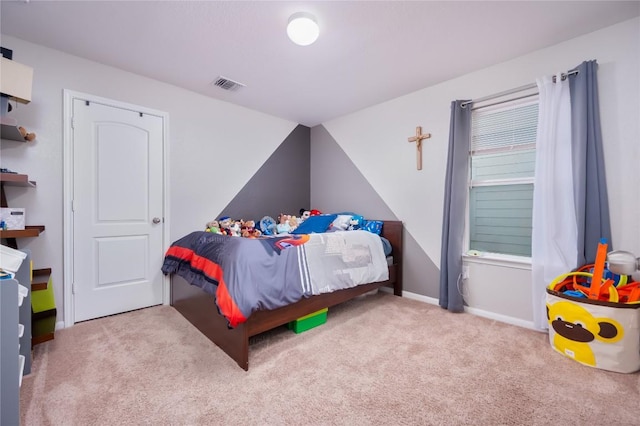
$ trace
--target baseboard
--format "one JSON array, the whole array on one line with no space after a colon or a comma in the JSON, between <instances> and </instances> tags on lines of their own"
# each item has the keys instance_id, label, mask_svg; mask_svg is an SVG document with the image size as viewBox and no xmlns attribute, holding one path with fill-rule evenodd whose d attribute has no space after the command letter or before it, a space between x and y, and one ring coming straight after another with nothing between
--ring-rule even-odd
<instances>
[{"instance_id":1,"label":"baseboard","mask_svg":"<svg viewBox=\"0 0 640 426\"><path fill-rule=\"evenodd\" d=\"M433 305L438 305L439 307L439 300L435 298L430 297L414 293L405 291L403 291L403 297L410 299L419 301Z\"/></svg>"},{"instance_id":2,"label":"baseboard","mask_svg":"<svg viewBox=\"0 0 640 426\"><path fill-rule=\"evenodd\" d=\"M65 329L65 325L64 321L57 321L55 325L55 330Z\"/></svg>"},{"instance_id":3,"label":"baseboard","mask_svg":"<svg viewBox=\"0 0 640 426\"><path fill-rule=\"evenodd\" d=\"M546 332L535 327L533 322L488 311L483 310L476 308L465 306L465 312L478 316L521 327L541 332ZM423 302L434 305L439 305L439 301L438 299L406 291L403 291L402 295L406 298ZM381 287L380 290L385 292L392 293L393 289Z\"/></svg>"},{"instance_id":4,"label":"baseboard","mask_svg":"<svg viewBox=\"0 0 640 426\"><path fill-rule=\"evenodd\" d=\"M416 300L430 304L438 305L438 299L410 292L404 291L402 293L402 297L405 297L409 299ZM388 293L393 294L394 289L389 287L380 287L379 290L380 291Z\"/></svg>"},{"instance_id":5,"label":"baseboard","mask_svg":"<svg viewBox=\"0 0 640 426\"><path fill-rule=\"evenodd\" d=\"M508 316L488 311L486 311L476 308L465 306L465 312L471 313L471 314L505 323L541 332L546 332L546 330L541 330L535 327L533 321L528 321L518 318Z\"/></svg>"}]
</instances>

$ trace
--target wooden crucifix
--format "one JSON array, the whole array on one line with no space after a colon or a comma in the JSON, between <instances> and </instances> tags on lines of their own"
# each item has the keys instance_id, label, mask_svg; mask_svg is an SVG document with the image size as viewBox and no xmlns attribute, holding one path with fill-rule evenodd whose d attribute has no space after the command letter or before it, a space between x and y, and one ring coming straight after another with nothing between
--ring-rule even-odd
<instances>
[{"instance_id":1,"label":"wooden crucifix","mask_svg":"<svg viewBox=\"0 0 640 426\"><path fill-rule=\"evenodd\" d=\"M423 134L421 126L417 126L416 129L416 135L408 138L409 143L414 142L416 143L417 167L417 171L422 169L422 140L430 138L432 134L428 133Z\"/></svg>"}]
</instances>

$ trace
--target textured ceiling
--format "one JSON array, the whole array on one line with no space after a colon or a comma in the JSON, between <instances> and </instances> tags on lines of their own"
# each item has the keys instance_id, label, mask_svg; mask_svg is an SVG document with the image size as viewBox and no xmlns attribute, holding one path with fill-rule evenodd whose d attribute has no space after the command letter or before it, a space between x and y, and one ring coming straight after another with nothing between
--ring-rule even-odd
<instances>
[{"instance_id":1,"label":"textured ceiling","mask_svg":"<svg viewBox=\"0 0 640 426\"><path fill-rule=\"evenodd\" d=\"M2 0L0 7L2 33L169 83L209 96L310 126L530 52L640 15L640 2L592 1L522 1L498 2L476 1L326 1L320 2L284 1L11 1ZM308 47L297 46L288 40L285 27L289 16L298 10L316 14L321 30L319 41ZM210 84L219 74L247 85L238 91L227 92Z\"/></svg>"}]
</instances>

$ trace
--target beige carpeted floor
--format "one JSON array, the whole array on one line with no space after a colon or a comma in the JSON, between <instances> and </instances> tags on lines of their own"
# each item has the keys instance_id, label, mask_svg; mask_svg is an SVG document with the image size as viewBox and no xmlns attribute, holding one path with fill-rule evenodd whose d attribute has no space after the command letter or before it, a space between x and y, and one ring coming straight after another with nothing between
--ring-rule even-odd
<instances>
[{"instance_id":1,"label":"beige carpeted floor","mask_svg":"<svg viewBox=\"0 0 640 426\"><path fill-rule=\"evenodd\" d=\"M640 374L613 373L586 367L555 353L548 344L547 335L466 314L451 314L435 306L380 293L330 309L326 324L298 335L282 327L254 338L250 350L250 369L246 373L169 306L160 306L82 323L56 333L55 340L35 347L33 373L24 378L21 390L22 425L292 425L311 424L334 425L548 425L640 425Z\"/></svg>"}]
</instances>

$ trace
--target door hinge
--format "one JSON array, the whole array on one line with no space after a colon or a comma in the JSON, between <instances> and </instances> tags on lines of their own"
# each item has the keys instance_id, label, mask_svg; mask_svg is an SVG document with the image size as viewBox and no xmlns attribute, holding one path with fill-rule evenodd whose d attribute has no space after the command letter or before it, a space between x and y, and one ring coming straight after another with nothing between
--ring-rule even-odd
<instances>
[{"instance_id":1,"label":"door hinge","mask_svg":"<svg viewBox=\"0 0 640 426\"><path fill-rule=\"evenodd\" d=\"M72 282L72 294L76 295L75 294L76 292L75 289L75 282Z\"/></svg>"},{"instance_id":2,"label":"door hinge","mask_svg":"<svg viewBox=\"0 0 640 426\"><path fill-rule=\"evenodd\" d=\"M71 203L71 211L74 212L75 212L75 200L72 200Z\"/></svg>"},{"instance_id":3,"label":"door hinge","mask_svg":"<svg viewBox=\"0 0 640 426\"><path fill-rule=\"evenodd\" d=\"M74 129L75 129L75 119L73 116L71 119L71 128Z\"/></svg>"}]
</instances>

